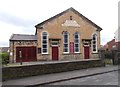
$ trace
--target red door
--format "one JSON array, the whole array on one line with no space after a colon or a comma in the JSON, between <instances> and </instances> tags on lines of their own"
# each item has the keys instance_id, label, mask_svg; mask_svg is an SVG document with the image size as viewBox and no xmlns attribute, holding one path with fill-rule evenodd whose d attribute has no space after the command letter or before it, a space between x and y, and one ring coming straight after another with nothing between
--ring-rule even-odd
<instances>
[{"instance_id":1,"label":"red door","mask_svg":"<svg viewBox=\"0 0 120 87\"><path fill-rule=\"evenodd\" d=\"M20 62L20 56L19 51L21 51L22 57L22 62L36 61L37 60L36 57L36 47L16 47L16 62Z\"/></svg>"},{"instance_id":2,"label":"red door","mask_svg":"<svg viewBox=\"0 0 120 87\"><path fill-rule=\"evenodd\" d=\"M58 47L52 47L52 60L58 60Z\"/></svg>"},{"instance_id":3,"label":"red door","mask_svg":"<svg viewBox=\"0 0 120 87\"><path fill-rule=\"evenodd\" d=\"M89 59L89 46L85 46L84 49L84 59Z\"/></svg>"}]
</instances>

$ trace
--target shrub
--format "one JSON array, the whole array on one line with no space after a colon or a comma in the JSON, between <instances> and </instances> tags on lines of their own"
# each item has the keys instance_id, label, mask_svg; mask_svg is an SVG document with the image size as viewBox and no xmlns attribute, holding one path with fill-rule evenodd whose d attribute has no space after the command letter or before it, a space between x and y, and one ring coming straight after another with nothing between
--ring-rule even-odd
<instances>
[{"instance_id":1,"label":"shrub","mask_svg":"<svg viewBox=\"0 0 120 87\"><path fill-rule=\"evenodd\" d=\"M112 53L113 52L107 51L105 53L105 58L110 59L112 59L113 56Z\"/></svg>"},{"instance_id":2,"label":"shrub","mask_svg":"<svg viewBox=\"0 0 120 87\"><path fill-rule=\"evenodd\" d=\"M2 60L2 64L7 64L9 61L9 53L5 52L1 52L3 53L0 53L0 60Z\"/></svg>"}]
</instances>

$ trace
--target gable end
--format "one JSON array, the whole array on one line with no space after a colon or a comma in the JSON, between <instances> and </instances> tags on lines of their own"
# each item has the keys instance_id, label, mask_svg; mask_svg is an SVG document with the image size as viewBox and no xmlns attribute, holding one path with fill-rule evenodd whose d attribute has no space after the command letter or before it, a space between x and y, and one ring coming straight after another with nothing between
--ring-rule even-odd
<instances>
[{"instance_id":1,"label":"gable end","mask_svg":"<svg viewBox=\"0 0 120 87\"><path fill-rule=\"evenodd\" d=\"M68 9L50 18L36 25L35 26L35 27L40 29L42 25L46 23L47 22L51 21L56 18L71 10L72 11L76 14L78 15L83 19L88 22L92 25L96 27L97 29L97 31L101 31L103 29L97 25L86 17L84 16L73 8L72 7Z\"/></svg>"}]
</instances>

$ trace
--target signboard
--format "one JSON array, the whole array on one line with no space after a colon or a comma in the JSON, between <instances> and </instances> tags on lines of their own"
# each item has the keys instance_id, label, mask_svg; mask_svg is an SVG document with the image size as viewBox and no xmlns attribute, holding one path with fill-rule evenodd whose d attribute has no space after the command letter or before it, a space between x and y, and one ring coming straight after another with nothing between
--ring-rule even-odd
<instances>
[{"instance_id":1,"label":"signboard","mask_svg":"<svg viewBox=\"0 0 120 87\"><path fill-rule=\"evenodd\" d=\"M74 53L74 42L70 42L70 53Z\"/></svg>"}]
</instances>

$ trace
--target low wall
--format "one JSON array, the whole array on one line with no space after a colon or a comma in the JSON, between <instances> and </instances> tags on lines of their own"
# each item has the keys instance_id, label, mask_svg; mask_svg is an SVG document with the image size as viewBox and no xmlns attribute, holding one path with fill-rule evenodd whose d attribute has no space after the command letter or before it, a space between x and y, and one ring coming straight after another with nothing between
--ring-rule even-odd
<instances>
[{"instance_id":1,"label":"low wall","mask_svg":"<svg viewBox=\"0 0 120 87\"><path fill-rule=\"evenodd\" d=\"M55 73L67 71L73 70L84 69L88 68L97 67L105 66L103 61L101 60L86 60L84 61L78 61L66 62L50 63L34 65L19 66L11 67L3 67L2 70L2 80L4 81L6 80L19 78L23 77L32 76L46 74Z\"/></svg>"}]
</instances>

